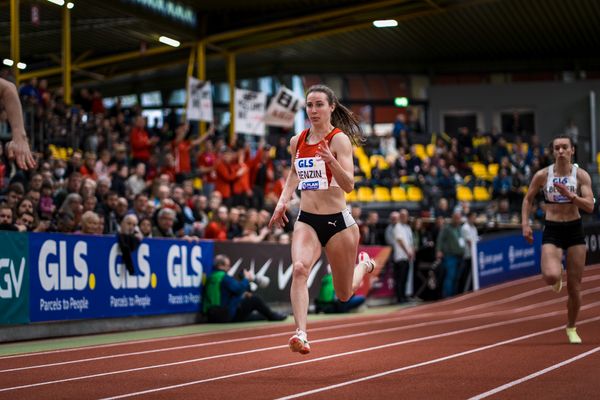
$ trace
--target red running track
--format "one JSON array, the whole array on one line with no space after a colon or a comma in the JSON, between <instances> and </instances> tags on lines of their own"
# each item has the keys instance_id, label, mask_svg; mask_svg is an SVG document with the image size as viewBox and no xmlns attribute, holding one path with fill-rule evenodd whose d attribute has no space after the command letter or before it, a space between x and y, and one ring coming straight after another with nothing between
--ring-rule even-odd
<instances>
[{"instance_id":1,"label":"red running track","mask_svg":"<svg viewBox=\"0 0 600 400\"><path fill-rule=\"evenodd\" d=\"M18 355L0 358L0 399L234 399L238 400L307 398L314 399L441 399L492 398L531 399L600 398L600 266L586 268L582 286L583 304L577 329L584 343L580 345L569 345L565 334L567 289L557 296L537 276L507 283L451 299L387 313L367 316L356 315L345 318L311 323L309 329L312 353L305 357L287 350L287 340L293 330L292 324L265 325L260 327Z\"/></svg>"}]
</instances>

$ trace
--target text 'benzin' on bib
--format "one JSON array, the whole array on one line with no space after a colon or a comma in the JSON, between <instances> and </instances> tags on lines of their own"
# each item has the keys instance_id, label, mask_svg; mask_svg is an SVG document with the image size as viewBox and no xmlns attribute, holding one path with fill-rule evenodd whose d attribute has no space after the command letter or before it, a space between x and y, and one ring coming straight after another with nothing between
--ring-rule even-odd
<instances>
[{"instance_id":1,"label":"text 'benzin' on bib","mask_svg":"<svg viewBox=\"0 0 600 400\"><path fill-rule=\"evenodd\" d=\"M300 158L295 160L295 166L300 182L298 186L298 190L326 190L329 186L326 171L326 166L324 161L319 157L308 157L306 158Z\"/></svg>"}]
</instances>

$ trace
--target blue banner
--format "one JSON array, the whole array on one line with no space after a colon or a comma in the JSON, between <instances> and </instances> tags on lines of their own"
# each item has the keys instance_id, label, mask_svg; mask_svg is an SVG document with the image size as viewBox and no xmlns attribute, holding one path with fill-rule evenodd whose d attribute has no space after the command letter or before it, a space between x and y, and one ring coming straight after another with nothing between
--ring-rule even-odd
<instances>
[{"instance_id":1,"label":"blue banner","mask_svg":"<svg viewBox=\"0 0 600 400\"><path fill-rule=\"evenodd\" d=\"M57 234L31 234L29 238L30 282L30 321L43 321L156 314L166 313L195 312L199 310L202 298L201 286L204 276L211 272L213 256L213 242L190 243L178 240L147 239L142 242L136 251L132 253L135 269L134 276L128 273L123 262L121 252L114 236L61 235Z\"/></svg>"},{"instance_id":2,"label":"blue banner","mask_svg":"<svg viewBox=\"0 0 600 400\"><path fill-rule=\"evenodd\" d=\"M476 252L476 256L473 261L477 270L480 288L523 277L534 275L540 273L541 245L542 233L539 231L534 231L534 245L528 244L520 233L516 233L491 239L485 239L477 242Z\"/></svg>"}]
</instances>

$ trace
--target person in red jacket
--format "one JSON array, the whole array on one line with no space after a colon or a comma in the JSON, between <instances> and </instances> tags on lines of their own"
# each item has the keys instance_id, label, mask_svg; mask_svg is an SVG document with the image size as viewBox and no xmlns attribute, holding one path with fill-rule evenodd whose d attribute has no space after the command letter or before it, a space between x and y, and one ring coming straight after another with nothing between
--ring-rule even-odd
<instances>
[{"instance_id":1,"label":"person in red jacket","mask_svg":"<svg viewBox=\"0 0 600 400\"><path fill-rule=\"evenodd\" d=\"M231 206L233 199L233 188L234 182L238 180L245 172L244 168L240 168L237 162L235 153L232 148L226 147L221 154L221 158L216 162L215 169L217 178L215 184L216 191L220 192L222 196L224 205Z\"/></svg>"},{"instance_id":2,"label":"person in red jacket","mask_svg":"<svg viewBox=\"0 0 600 400\"><path fill-rule=\"evenodd\" d=\"M150 158L153 146L159 141L160 137L154 137L150 138L148 133L145 128L146 123L144 116L138 115L135 120L135 126L132 128L130 136L130 142L132 154L132 164L134 165L140 162L147 164Z\"/></svg>"},{"instance_id":3,"label":"person in red jacket","mask_svg":"<svg viewBox=\"0 0 600 400\"><path fill-rule=\"evenodd\" d=\"M213 216L211 222L209 222L205 229L204 238L208 239L219 240L227 240L228 220L228 208L225 206L220 206L217 211Z\"/></svg>"}]
</instances>

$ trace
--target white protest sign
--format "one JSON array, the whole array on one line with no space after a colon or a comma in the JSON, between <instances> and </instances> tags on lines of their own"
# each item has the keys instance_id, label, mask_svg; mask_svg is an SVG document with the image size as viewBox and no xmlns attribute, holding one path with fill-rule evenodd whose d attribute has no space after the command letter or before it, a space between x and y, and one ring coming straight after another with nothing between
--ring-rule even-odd
<instances>
[{"instance_id":1,"label":"white protest sign","mask_svg":"<svg viewBox=\"0 0 600 400\"><path fill-rule=\"evenodd\" d=\"M188 98L186 114L188 120L200 120L208 122L213 122L212 86L210 81L201 81L190 76L188 83Z\"/></svg>"},{"instance_id":2,"label":"white protest sign","mask_svg":"<svg viewBox=\"0 0 600 400\"><path fill-rule=\"evenodd\" d=\"M293 126L296 113L300 109L304 107L304 99L296 94L288 88L282 86L277 94L272 98L268 108L265 120L267 125L287 128Z\"/></svg>"},{"instance_id":3,"label":"white protest sign","mask_svg":"<svg viewBox=\"0 0 600 400\"><path fill-rule=\"evenodd\" d=\"M241 89L235 89L235 132L265 136L265 119L266 93L261 92L257 92Z\"/></svg>"}]
</instances>

